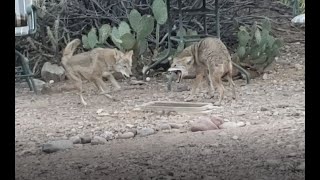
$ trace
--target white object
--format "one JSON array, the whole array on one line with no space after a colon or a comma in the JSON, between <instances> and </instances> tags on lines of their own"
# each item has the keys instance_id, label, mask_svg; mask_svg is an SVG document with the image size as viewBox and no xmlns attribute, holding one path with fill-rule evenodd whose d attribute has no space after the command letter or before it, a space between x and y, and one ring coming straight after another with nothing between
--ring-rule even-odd
<instances>
[{"instance_id":1,"label":"white object","mask_svg":"<svg viewBox=\"0 0 320 180\"><path fill-rule=\"evenodd\" d=\"M149 82L150 81L150 77L146 77L146 81Z\"/></svg>"},{"instance_id":2,"label":"white object","mask_svg":"<svg viewBox=\"0 0 320 180\"><path fill-rule=\"evenodd\" d=\"M295 24L305 24L305 14L301 14L297 16L292 19L291 22Z\"/></svg>"}]
</instances>

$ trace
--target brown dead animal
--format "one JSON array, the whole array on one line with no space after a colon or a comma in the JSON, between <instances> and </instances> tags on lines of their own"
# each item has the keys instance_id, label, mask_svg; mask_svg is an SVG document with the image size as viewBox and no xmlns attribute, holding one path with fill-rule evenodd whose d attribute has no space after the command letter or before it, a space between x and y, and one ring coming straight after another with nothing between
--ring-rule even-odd
<instances>
[{"instance_id":1,"label":"brown dead animal","mask_svg":"<svg viewBox=\"0 0 320 180\"><path fill-rule=\"evenodd\" d=\"M191 94L185 101L192 101L197 88L199 87L201 81L205 78L208 84L209 88L209 93L211 99L214 93L214 87L218 88L219 94L219 99L216 105L220 105L224 95L224 87L222 83L222 78L226 77L229 82L232 89L233 98L236 99L235 84L232 79L232 71L233 65L245 74L246 74L245 70L236 64L231 61L231 57L226 47L221 40L216 38L209 37L203 39L198 42L193 44L186 48L178 55L174 58L170 68L167 70L178 74L177 82L180 82L182 78L188 75L191 70L195 70L196 77L192 85Z\"/></svg>"},{"instance_id":2,"label":"brown dead animal","mask_svg":"<svg viewBox=\"0 0 320 180\"><path fill-rule=\"evenodd\" d=\"M120 85L117 82L112 74L116 72L120 72L123 76L130 77L132 74L131 70L132 64L132 58L133 52L132 50L126 53L124 53L116 49L104 48L96 48L91 50L91 51L73 55L74 52L81 42L80 39L75 39L68 44L64 50L62 59L62 63L67 73L66 74L69 79L73 81L74 85L79 91L80 99L82 104L86 106L87 104L84 99L82 93L82 79L85 79L94 83L101 92L100 94L103 94L108 97L113 99L113 97L106 93L106 85L102 78L104 77L111 81L113 85L117 90L121 89Z\"/></svg>"}]
</instances>

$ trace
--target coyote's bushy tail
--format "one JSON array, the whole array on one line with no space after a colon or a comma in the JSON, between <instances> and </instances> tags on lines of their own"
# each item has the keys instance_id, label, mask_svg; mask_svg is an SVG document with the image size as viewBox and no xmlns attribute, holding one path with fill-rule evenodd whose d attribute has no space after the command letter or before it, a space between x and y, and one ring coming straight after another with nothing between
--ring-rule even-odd
<instances>
[{"instance_id":1,"label":"coyote's bushy tail","mask_svg":"<svg viewBox=\"0 0 320 180\"><path fill-rule=\"evenodd\" d=\"M62 62L63 61L65 61L71 58L73 55L77 47L81 44L81 40L79 39L76 39L72 40L72 41L68 43L63 52Z\"/></svg>"}]
</instances>

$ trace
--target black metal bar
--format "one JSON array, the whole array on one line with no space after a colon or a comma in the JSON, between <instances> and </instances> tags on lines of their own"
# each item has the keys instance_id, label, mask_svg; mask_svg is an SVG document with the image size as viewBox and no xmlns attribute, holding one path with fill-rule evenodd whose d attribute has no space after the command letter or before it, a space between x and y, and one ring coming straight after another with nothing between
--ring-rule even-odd
<instances>
[{"instance_id":1,"label":"black metal bar","mask_svg":"<svg viewBox=\"0 0 320 180\"><path fill-rule=\"evenodd\" d=\"M211 14L209 13L213 14L211 9L200 7L202 8L192 9L185 9L181 11L184 13L197 12L201 13L199 12L205 12Z\"/></svg>"},{"instance_id":2,"label":"black metal bar","mask_svg":"<svg viewBox=\"0 0 320 180\"><path fill-rule=\"evenodd\" d=\"M207 18L206 14L203 14L204 18L204 34L207 35L208 34L207 29L207 25L206 16ZM206 0L203 0L202 8L205 9L206 9Z\"/></svg>"},{"instance_id":3,"label":"black metal bar","mask_svg":"<svg viewBox=\"0 0 320 180\"><path fill-rule=\"evenodd\" d=\"M28 63L25 58L19 51L15 50L15 54L20 57L17 59L20 59L22 66L23 72L24 70L25 75L19 76L21 77L25 77L26 80L29 86L30 90L35 92L37 95L37 90L34 83L33 78L32 79L33 74L30 69ZM26 76L27 75L29 76Z\"/></svg>"},{"instance_id":4,"label":"black metal bar","mask_svg":"<svg viewBox=\"0 0 320 180\"><path fill-rule=\"evenodd\" d=\"M182 5L181 0L178 0L178 4L179 14L179 30L181 30L183 28L182 23ZM183 36L180 32L180 37L181 41L183 39L182 35Z\"/></svg>"},{"instance_id":5,"label":"black metal bar","mask_svg":"<svg viewBox=\"0 0 320 180\"><path fill-rule=\"evenodd\" d=\"M171 37L172 27L171 22L170 5L170 0L166 0L167 6L167 13L168 17L167 22L168 34L167 38L168 40L167 44L168 42L167 52L165 56L163 58L159 59L149 67L143 72L143 79L145 82L146 78L146 74L149 70L153 68L163 61L169 57L172 45L171 42Z\"/></svg>"},{"instance_id":6,"label":"black metal bar","mask_svg":"<svg viewBox=\"0 0 320 180\"><path fill-rule=\"evenodd\" d=\"M216 21L216 33L218 38L220 39L220 26L219 23L220 25L220 21L219 17L220 19L219 14L219 0L215 0L215 7Z\"/></svg>"}]
</instances>

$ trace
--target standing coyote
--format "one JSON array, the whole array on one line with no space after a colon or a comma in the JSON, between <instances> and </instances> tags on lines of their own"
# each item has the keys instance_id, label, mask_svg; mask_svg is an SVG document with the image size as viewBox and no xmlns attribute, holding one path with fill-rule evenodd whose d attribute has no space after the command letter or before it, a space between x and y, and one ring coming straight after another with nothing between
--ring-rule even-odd
<instances>
[{"instance_id":1,"label":"standing coyote","mask_svg":"<svg viewBox=\"0 0 320 180\"><path fill-rule=\"evenodd\" d=\"M191 91L191 95L185 101L192 101L195 93L201 81L205 78L208 83L209 87L209 93L211 99L214 93L214 87L218 88L219 94L219 99L216 105L220 105L224 95L224 87L222 83L222 78L226 77L229 82L232 89L233 98L236 99L235 84L232 79L232 70L234 64L237 68L241 71L246 74L245 70L236 64L231 61L231 57L226 47L220 39L209 37L203 39L198 42L191 45L186 48L179 54L173 60L173 62L168 70L169 71L178 73L178 78L177 82L180 82L182 78L186 76L190 70L195 69L196 77L193 83Z\"/></svg>"},{"instance_id":2,"label":"standing coyote","mask_svg":"<svg viewBox=\"0 0 320 180\"><path fill-rule=\"evenodd\" d=\"M115 79L112 73L116 72L120 72L123 76L130 77L132 74L131 70L132 64L132 58L133 52L132 50L126 53L122 53L122 52L116 49L104 48L96 48L91 50L91 51L73 55L76 49L81 43L80 39L75 39L68 44L64 50L62 59L62 63L67 73L67 77L73 82L75 86L79 91L80 99L82 104L86 106L87 104L84 99L82 95L82 78L83 78L94 83L101 92L103 94L110 98L113 97L105 93L106 85L102 78L105 77L110 80L117 90L121 88Z\"/></svg>"}]
</instances>

